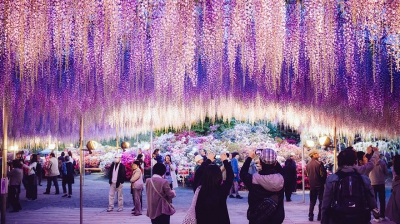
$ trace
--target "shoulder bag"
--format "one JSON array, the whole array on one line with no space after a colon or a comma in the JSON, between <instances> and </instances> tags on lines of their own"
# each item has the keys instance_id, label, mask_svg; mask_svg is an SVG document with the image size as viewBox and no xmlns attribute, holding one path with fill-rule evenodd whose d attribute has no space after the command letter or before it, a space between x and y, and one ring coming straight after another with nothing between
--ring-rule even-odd
<instances>
[{"instance_id":1,"label":"shoulder bag","mask_svg":"<svg viewBox=\"0 0 400 224\"><path fill-rule=\"evenodd\" d=\"M182 224L197 224L196 214L195 209L197 202L198 195L201 188L201 186L199 186L196 190L193 198L192 203L188 211L183 220Z\"/></svg>"},{"instance_id":2,"label":"shoulder bag","mask_svg":"<svg viewBox=\"0 0 400 224\"><path fill-rule=\"evenodd\" d=\"M162 214L168 215L172 215L176 212L174 206L170 203L168 201L165 197L162 196L156 188L153 182L153 181L152 177L150 180L154 189L159 196L163 199L162 202Z\"/></svg>"}]
</instances>

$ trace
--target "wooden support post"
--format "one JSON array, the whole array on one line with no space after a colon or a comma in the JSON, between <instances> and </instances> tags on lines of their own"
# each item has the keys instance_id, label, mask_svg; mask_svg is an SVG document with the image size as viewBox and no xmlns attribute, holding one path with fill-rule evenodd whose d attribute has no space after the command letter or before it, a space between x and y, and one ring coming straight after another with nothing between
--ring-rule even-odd
<instances>
[{"instance_id":1,"label":"wooden support post","mask_svg":"<svg viewBox=\"0 0 400 224\"><path fill-rule=\"evenodd\" d=\"M8 168L7 163L7 159L8 139L8 117L5 99L3 99L3 141L2 160L2 178L5 178L5 180L9 180L7 178L7 172ZM1 223L4 224L6 223L6 214L7 196L7 192L3 193L5 194L1 194L2 207L1 208Z\"/></svg>"},{"instance_id":2,"label":"wooden support post","mask_svg":"<svg viewBox=\"0 0 400 224\"><path fill-rule=\"evenodd\" d=\"M334 167L333 172L336 172L337 168L337 140L336 125L334 128L334 146L333 144L334 148Z\"/></svg>"},{"instance_id":3,"label":"wooden support post","mask_svg":"<svg viewBox=\"0 0 400 224\"><path fill-rule=\"evenodd\" d=\"M81 117L80 126L80 136L79 140L80 148L80 186L80 224L83 224L83 176L85 171L84 169L83 144L83 116Z\"/></svg>"}]
</instances>

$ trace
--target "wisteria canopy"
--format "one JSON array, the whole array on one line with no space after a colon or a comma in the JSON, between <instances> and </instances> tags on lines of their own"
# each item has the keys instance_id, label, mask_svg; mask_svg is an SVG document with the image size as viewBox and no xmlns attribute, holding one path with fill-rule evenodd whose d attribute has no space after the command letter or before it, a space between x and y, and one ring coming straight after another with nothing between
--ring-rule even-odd
<instances>
[{"instance_id":1,"label":"wisteria canopy","mask_svg":"<svg viewBox=\"0 0 400 224\"><path fill-rule=\"evenodd\" d=\"M251 121L266 119L283 122L298 129L315 131L320 133L332 130L335 125L340 132L351 134L357 133L391 137L400 136L400 0L189 0L0 0L0 96L8 110L9 136L16 139L53 135L61 140L78 136L79 120L82 115L85 122L85 136L96 137L114 136L116 126L123 137L151 129L187 125L207 115Z\"/></svg>"}]
</instances>

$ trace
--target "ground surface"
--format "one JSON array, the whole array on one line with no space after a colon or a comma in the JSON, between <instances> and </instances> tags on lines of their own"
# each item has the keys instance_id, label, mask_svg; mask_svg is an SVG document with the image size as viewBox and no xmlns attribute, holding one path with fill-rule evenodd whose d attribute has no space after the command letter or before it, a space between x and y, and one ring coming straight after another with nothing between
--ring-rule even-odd
<instances>
[{"instance_id":1,"label":"ground surface","mask_svg":"<svg viewBox=\"0 0 400 224\"><path fill-rule=\"evenodd\" d=\"M27 201L25 198L25 190L22 190L21 197L21 203L23 210L18 213L6 213L6 223L13 224L30 224L34 223L49 224L70 224L79 223L80 218L79 187L79 178L76 178L73 187L73 194L72 198L61 198L62 194L54 196L55 190L52 186L50 195L42 195L45 190L46 180L41 184L44 186L38 186L38 201ZM128 184L124 184L124 211L107 213L109 185L107 180L98 174L92 174L85 177L83 192L84 196L83 203L83 223L88 224L116 223L120 224L125 223L150 223L150 219L145 215L147 204L144 196L143 215L135 217L131 215L131 211L133 204ZM309 196L307 191L305 196L306 202L302 204L302 192L298 191L292 198L292 202L285 203L285 219L284 224L299 223L312 223L307 220L309 201ZM191 189L181 187L176 190L177 194L177 198L172 201L177 211L171 218L171 224L177 224L181 223L192 201L193 193ZM244 199L227 199L228 208L230 216L231 223L236 224L241 224L248 223L246 216L246 211L248 207L247 200L247 192L240 192ZM388 187L387 192L387 200L390 195L390 191ZM61 181L59 181L60 187L62 193ZM317 205L314 213L317 214ZM12 209L8 207L8 212ZM393 223L388 221L383 223Z\"/></svg>"}]
</instances>

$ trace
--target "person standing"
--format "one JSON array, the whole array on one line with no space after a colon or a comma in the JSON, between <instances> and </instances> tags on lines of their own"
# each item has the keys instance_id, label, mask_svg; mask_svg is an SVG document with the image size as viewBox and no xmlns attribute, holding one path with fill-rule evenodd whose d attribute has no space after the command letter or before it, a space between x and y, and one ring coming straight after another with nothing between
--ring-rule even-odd
<instances>
[{"instance_id":1,"label":"person standing","mask_svg":"<svg viewBox=\"0 0 400 224\"><path fill-rule=\"evenodd\" d=\"M68 155L70 160L72 164L74 169L75 169L76 163L75 159L73 158L72 153L71 151L68 151Z\"/></svg>"},{"instance_id":2,"label":"person standing","mask_svg":"<svg viewBox=\"0 0 400 224\"><path fill-rule=\"evenodd\" d=\"M385 213L388 218L392 221L398 224L400 223L400 211L399 213L400 205L400 175L396 175L394 179L392 186L392 193L389 199ZM400 155L396 155L393 159L393 169L396 173L400 174Z\"/></svg>"},{"instance_id":3,"label":"person standing","mask_svg":"<svg viewBox=\"0 0 400 224\"><path fill-rule=\"evenodd\" d=\"M322 217L321 224L346 224L350 223L357 224L366 224L370 223L371 215L371 211L376 208L376 202L374 199L373 189L370 181L368 177L359 173L357 167L357 153L350 147L341 151L337 157L338 165L337 172L329 176L326 181L326 188L324 191L323 200L321 209L322 213ZM340 206L340 210L334 209Z\"/></svg>"},{"instance_id":4,"label":"person standing","mask_svg":"<svg viewBox=\"0 0 400 224\"><path fill-rule=\"evenodd\" d=\"M322 162L319 161L319 156L318 152L314 151L313 150L310 154L311 160L306 166L306 172L309 179L310 189L310 201L309 212L308 217L309 215L309 221L313 221L314 219L314 208L318 198L319 202L318 211L318 215L317 220L320 221L321 219L321 211L322 201L324 193L324 187L327 176L327 174Z\"/></svg>"},{"instance_id":5,"label":"person standing","mask_svg":"<svg viewBox=\"0 0 400 224\"><path fill-rule=\"evenodd\" d=\"M247 217L250 224L264 223L273 224L280 224L284 221L285 215L283 199L284 201L284 179L279 170L282 169L277 161L277 154L273 149L267 148L262 150L259 156L260 163L262 168L259 172L251 175L248 172L251 161L257 156L254 151L249 151L249 156L245 161L241 170L240 174L246 187L249 191ZM269 215L261 218L262 220L255 214L261 214L254 212L260 209L260 204L264 203L267 199L274 202L276 210ZM268 212L268 207L262 211Z\"/></svg>"},{"instance_id":6,"label":"person standing","mask_svg":"<svg viewBox=\"0 0 400 224\"><path fill-rule=\"evenodd\" d=\"M8 175L10 183L8 195L10 203L13 209L11 212L19 212L22 208L19 201L20 187L22 180L23 176L23 172L21 168L21 164L19 160L16 159L12 161L13 168L12 170L8 172Z\"/></svg>"},{"instance_id":7,"label":"person standing","mask_svg":"<svg viewBox=\"0 0 400 224\"><path fill-rule=\"evenodd\" d=\"M238 199L240 199L244 198L240 196L239 193L239 188L238 190L239 182L239 165L238 163L239 155L237 152L233 152L232 155L231 165L233 170L234 176L234 178L232 187L229 198L235 198L235 196L232 194L235 193L236 195L237 200Z\"/></svg>"},{"instance_id":8,"label":"person standing","mask_svg":"<svg viewBox=\"0 0 400 224\"><path fill-rule=\"evenodd\" d=\"M62 167L62 174L63 172L62 178L62 182L63 194L65 194L61 197L66 197L71 198L72 194L72 185L74 182L74 171L72 160L69 156L65 156L65 162L63 162ZM66 185L68 185L68 195L67 192Z\"/></svg>"},{"instance_id":9,"label":"person standing","mask_svg":"<svg viewBox=\"0 0 400 224\"><path fill-rule=\"evenodd\" d=\"M229 224L230 222L229 215L226 202L233 182L233 171L230 163L228 162L226 153L221 153L220 158L226 169L226 180L222 182L222 173L219 167L212 163L215 159L214 153L210 152L206 161L201 166L198 171L202 171L200 177L201 181L199 188L198 196L195 208L195 212L197 221L197 224Z\"/></svg>"},{"instance_id":10,"label":"person standing","mask_svg":"<svg viewBox=\"0 0 400 224\"><path fill-rule=\"evenodd\" d=\"M55 159L55 154L51 152L49 156L50 158L46 166L45 167L46 171L47 183L46 192L45 190L44 194L50 194L50 190L52 182L53 182L54 185L56 190L56 195L60 194L59 188L58 181L57 177L60 175L58 167L58 161L56 157Z\"/></svg>"},{"instance_id":11,"label":"person standing","mask_svg":"<svg viewBox=\"0 0 400 224\"><path fill-rule=\"evenodd\" d=\"M164 164L166 168L166 172L164 176L164 180L165 178L170 184L171 189L177 188L178 187L176 175L175 170L176 170L176 166L171 160L171 156L166 154Z\"/></svg>"},{"instance_id":12,"label":"person standing","mask_svg":"<svg viewBox=\"0 0 400 224\"><path fill-rule=\"evenodd\" d=\"M43 168L43 162L39 154L37 154L37 159L36 174L39 187L40 186L42 186L41 182L42 180L42 175L43 171L42 166Z\"/></svg>"},{"instance_id":13,"label":"person standing","mask_svg":"<svg viewBox=\"0 0 400 224\"><path fill-rule=\"evenodd\" d=\"M108 212L109 212L113 211L114 207L114 201L115 193L117 193L118 197L118 210L116 211L120 212L123 211L123 184L126 177L126 173L125 166L120 162L121 160L121 156L122 155L118 154L115 157L114 161L111 165L110 167L109 182L110 186L109 197L109 205L107 211Z\"/></svg>"},{"instance_id":14,"label":"person standing","mask_svg":"<svg viewBox=\"0 0 400 224\"><path fill-rule=\"evenodd\" d=\"M132 176L130 180L131 184L131 189L134 207L132 213L135 217L136 216L142 215L142 201L141 199L143 187L143 177L142 172L140 168L140 163L139 161L135 161L132 166L133 172Z\"/></svg>"},{"instance_id":15,"label":"person standing","mask_svg":"<svg viewBox=\"0 0 400 224\"><path fill-rule=\"evenodd\" d=\"M293 160L289 158L285 161L285 165L283 168L283 172L282 172L284 179L285 195L287 203L288 202L292 201L291 198L291 197L293 190L294 182L296 182L297 176L296 169L293 165Z\"/></svg>"},{"instance_id":16,"label":"person standing","mask_svg":"<svg viewBox=\"0 0 400 224\"><path fill-rule=\"evenodd\" d=\"M170 224L170 216L175 212L168 208L171 202L172 198L176 197L175 191L171 189L168 181L162 178L166 171L165 165L162 163L156 163L153 168L153 177L146 179L146 193L148 206L146 215L151 219L152 224Z\"/></svg>"},{"instance_id":17,"label":"person standing","mask_svg":"<svg viewBox=\"0 0 400 224\"><path fill-rule=\"evenodd\" d=\"M58 157L58 163L59 173L61 174L59 174L62 179L63 174L62 173L62 163L65 162L65 153L63 152L62 151L61 156Z\"/></svg>"},{"instance_id":18,"label":"person standing","mask_svg":"<svg viewBox=\"0 0 400 224\"><path fill-rule=\"evenodd\" d=\"M21 163L22 166L28 170L27 183L26 193L26 197L28 200L29 201L34 200L32 201L37 200L37 185L36 172L35 172L37 164L37 156L36 154L32 154L30 157L30 160L29 165L27 165L23 163Z\"/></svg>"},{"instance_id":19,"label":"person standing","mask_svg":"<svg viewBox=\"0 0 400 224\"><path fill-rule=\"evenodd\" d=\"M225 181L226 179L226 170L224 164L222 164L221 168L222 176L222 180ZM226 152L227 159L228 158L230 157L229 152ZM228 160L229 163L229 159Z\"/></svg>"},{"instance_id":20,"label":"person standing","mask_svg":"<svg viewBox=\"0 0 400 224\"><path fill-rule=\"evenodd\" d=\"M295 161L295 153L291 153L290 155L290 159L292 159L292 165L295 169L296 171L296 179L293 184L293 191L291 192L295 193L297 190L297 165Z\"/></svg>"},{"instance_id":21,"label":"person standing","mask_svg":"<svg viewBox=\"0 0 400 224\"><path fill-rule=\"evenodd\" d=\"M369 160L368 158L367 158L365 153L361 151L358 151L357 154L358 166L356 167L359 173L364 175L369 176L370 173L374 167L376 165L379 163L379 159L380 153L377 147L373 147L372 150L373 150L372 155Z\"/></svg>"},{"instance_id":22,"label":"person standing","mask_svg":"<svg viewBox=\"0 0 400 224\"><path fill-rule=\"evenodd\" d=\"M380 215L379 219L375 219L374 221L384 221L385 219L385 209L386 205L385 198L386 200L385 191L385 176L389 174L387 166L385 162L381 159L380 158L377 164L376 164L372 170L369 175L370 181L371 179L371 184L374 190L375 196L376 201L379 195L380 209Z\"/></svg>"}]
</instances>

